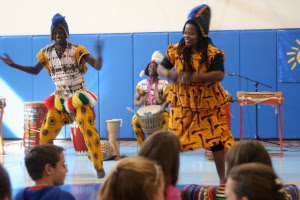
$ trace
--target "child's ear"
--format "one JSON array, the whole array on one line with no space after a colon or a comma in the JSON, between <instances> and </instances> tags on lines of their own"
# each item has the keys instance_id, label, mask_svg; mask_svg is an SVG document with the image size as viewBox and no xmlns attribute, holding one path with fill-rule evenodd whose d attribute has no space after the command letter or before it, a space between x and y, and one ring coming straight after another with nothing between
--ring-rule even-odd
<instances>
[{"instance_id":1,"label":"child's ear","mask_svg":"<svg viewBox=\"0 0 300 200\"><path fill-rule=\"evenodd\" d=\"M50 166L52 165L48 163L47 165L46 163L44 170L47 175L51 175L53 171L54 167L52 166Z\"/></svg>"}]
</instances>

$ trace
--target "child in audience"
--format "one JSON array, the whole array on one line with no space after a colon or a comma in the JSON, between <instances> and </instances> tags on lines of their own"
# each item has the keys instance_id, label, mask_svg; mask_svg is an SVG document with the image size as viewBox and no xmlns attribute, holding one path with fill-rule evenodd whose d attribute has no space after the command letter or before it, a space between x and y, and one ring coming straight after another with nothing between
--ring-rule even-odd
<instances>
[{"instance_id":1,"label":"child in audience","mask_svg":"<svg viewBox=\"0 0 300 200\"><path fill-rule=\"evenodd\" d=\"M151 159L157 163L161 166L164 173L165 183L165 190L166 200L181 200L176 184L178 179L179 167L179 156L181 149L179 138L173 133L166 130L162 130L154 133L147 138L141 147L140 151L139 151L138 155Z\"/></svg>"},{"instance_id":2,"label":"child in audience","mask_svg":"<svg viewBox=\"0 0 300 200\"><path fill-rule=\"evenodd\" d=\"M67 167L65 163L65 158L63 152L64 149L61 147L49 144L45 144L43 145L38 145L33 147L25 157L25 163L28 173L32 179L35 183L35 186L25 188L18 192L18 193L14 199L17 200L44 200L48 199L63 200L76 200L69 192L61 190L58 186L64 184L65 176L68 171Z\"/></svg>"},{"instance_id":3,"label":"child in audience","mask_svg":"<svg viewBox=\"0 0 300 200\"><path fill-rule=\"evenodd\" d=\"M137 156L139 157L129 157L125 158L118 162L114 168L107 177L104 182L100 187L100 188L97 200L135 200L133 199L142 200L164 200L164 188L165 186L163 173L159 165L156 164L152 161L146 158Z\"/></svg>"},{"instance_id":4,"label":"child in audience","mask_svg":"<svg viewBox=\"0 0 300 200\"><path fill-rule=\"evenodd\" d=\"M286 200L286 192L281 182L271 167L263 164L257 163L249 163L243 164L232 168L227 177L226 196L226 200Z\"/></svg>"},{"instance_id":5,"label":"child in audience","mask_svg":"<svg viewBox=\"0 0 300 200\"><path fill-rule=\"evenodd\" d=\"M11 184L10 179L8 174L2 165L0 163L0 200L10 200L12 199L11 188Z\"/></svg>"},{"instance_id":6,"label":"child in audience","mask_svg":"<svg viewBox=\"0 0 300 200\"><path fill-rule=\"evenodd\" d=\"M226 158L227 167L226 172L226 177L233 167L237 166L242 164L255 162L263 164L268 166L272 168L272 162L270 157L267 151L261 143L255 140L244 140L235 143L230 149L227 153ZM226 186L224 182L218 186L212 186L190 185L184 188L181 192L181 197L183 200L202 199L214 199L216 198L220 200L225 198L225 188ZM299 189L294 185L285 185L284 188L287 194L287 199L293 200L299 198ZM197 194L198 194L191 197L191 194Z\"/></svg>"}]
</instances>

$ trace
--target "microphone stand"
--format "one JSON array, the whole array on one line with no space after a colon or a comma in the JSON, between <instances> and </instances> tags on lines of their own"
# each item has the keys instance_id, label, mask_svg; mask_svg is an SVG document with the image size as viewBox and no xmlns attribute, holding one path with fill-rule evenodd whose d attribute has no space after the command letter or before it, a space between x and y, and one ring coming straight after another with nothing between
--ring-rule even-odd
<instances>
[{"instance_id":1,"label":"microphone stand","mask_svg":"<svg viewBox=\"0 0 300 200\"><path fill-rule=\"evenodd\" d=\"M250 81L254 82L255 90L255 92L258 92L258 85L260 84L269 88L273 88L271 86L264 84L254 80L250 79L247 77L241 76L237 74L233 73L228 74L226 75L240 77ZM258 106L259 105L255 104L256 116L256 128L255 139L259 140L260 139L258 133Z\"/></svg>"}]
</instances>

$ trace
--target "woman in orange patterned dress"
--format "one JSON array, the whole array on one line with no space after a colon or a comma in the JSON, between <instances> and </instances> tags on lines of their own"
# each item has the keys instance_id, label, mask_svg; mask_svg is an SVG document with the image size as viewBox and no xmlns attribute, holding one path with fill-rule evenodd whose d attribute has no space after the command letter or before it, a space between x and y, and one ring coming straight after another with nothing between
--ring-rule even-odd
<instances>
[{"instance_id":1,"label":"woman in orange patterned dress","mask_svg":"<svg viewBox=\"0 0 300 200\"><path fill-rule=\"evenodd\" d=\"M212 151L220 181L224 181L225 175L225 152L235 143L226 121L226 115L224 107L227 103L227 98L224 90L219 82L223 80L224 76L224 61L225 57L223 51L214 47L208 35L210 16L210 8L206 5L202 5L193 9L189 15L189 20L185 23L183 31L183 37L178 44L170 44L167 50L167 54L158 68L158 75L172 79L173 83L166 102L171 103L170 112L169 130L175 133L180 139L183 151L189 151L202 148ZM170 71L173 67L175 71Z\"/></svg>"}]
</instances>

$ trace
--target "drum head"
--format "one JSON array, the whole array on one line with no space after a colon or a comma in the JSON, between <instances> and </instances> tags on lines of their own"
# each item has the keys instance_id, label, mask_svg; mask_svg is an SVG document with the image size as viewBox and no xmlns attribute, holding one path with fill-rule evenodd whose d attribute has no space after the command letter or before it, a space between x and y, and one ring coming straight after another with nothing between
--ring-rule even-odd
<instances>
[{"instance_id":1,"label":"drum head","mask_svg":"<svg viewBox=\"0 0 300 200\"><path fill-rule=\"evenodd\" d=\"M144 116L145 113L152 113L152 115L154 115L160 112L161 110L161 105L151 105L147 106L140 108L137 112L138 115L143 116Z\"/></svg>"}]
</instances>

